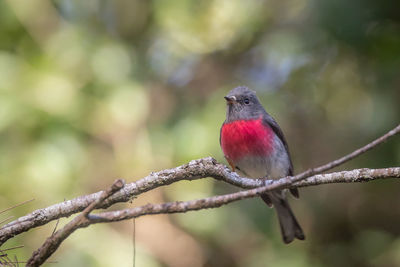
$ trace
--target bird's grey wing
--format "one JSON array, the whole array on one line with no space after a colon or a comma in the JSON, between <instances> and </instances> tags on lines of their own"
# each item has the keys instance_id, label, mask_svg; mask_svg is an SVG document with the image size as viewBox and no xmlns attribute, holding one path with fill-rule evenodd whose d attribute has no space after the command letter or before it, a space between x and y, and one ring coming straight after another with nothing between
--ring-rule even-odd
<instances>
[{"instance_id":1,"label":"bird's grey wing","mask_svg":"<svg viewBox=\"0 0 400 267\"><path fill-rule=\"evenodd\" d=\"M285 147L288 154L288 156L290 164L288 172L288 174L286 175L293 176L293 166L290 154L288 145L283 133L277 122L273 119L274 118L267 113L266 113L263 120L263 123L271 128L281 141ZM297 188L291 188L290 191L294 197L299 198L299 193Z\"/></svg>"}]
</instances>

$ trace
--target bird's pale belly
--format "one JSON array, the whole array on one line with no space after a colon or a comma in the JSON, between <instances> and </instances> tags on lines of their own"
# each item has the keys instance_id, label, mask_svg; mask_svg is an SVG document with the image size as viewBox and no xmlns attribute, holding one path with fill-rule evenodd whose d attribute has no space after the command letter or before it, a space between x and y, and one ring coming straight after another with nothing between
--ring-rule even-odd
<instances>
[{"instance_id":1,"label":"bird's pale belly","mask_svg":"<svg viewBox=\"0 0 400 267\"><path fill-rule=\"evenodd\" d=\"M290 165L289 158L285 149L282 143L278 137L275 137L274 140L275 144L275 148L269 155L265 156L253 155L255 156L246 156L236 160L234 163L241 171L242 175L252 178L262 178L267 177L270 179L276 179L281 178L287 175Z\"/></svg>"}]
</instances>

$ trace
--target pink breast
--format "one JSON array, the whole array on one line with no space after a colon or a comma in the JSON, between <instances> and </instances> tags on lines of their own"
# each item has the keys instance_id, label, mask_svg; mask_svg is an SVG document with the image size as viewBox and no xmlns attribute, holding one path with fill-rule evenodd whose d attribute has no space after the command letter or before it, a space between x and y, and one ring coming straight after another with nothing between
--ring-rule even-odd
<instances>
[{"instance_id":1,"label":"pink breast","mask_svg":"<svg viewBox=\"0 0 400 267\"><path fill-rule=\"evenodd\" d=\"M225 156L235 162L245 156L265 156L271 153L273 146L274 131L270 127L263 125L261 118L256 120L241 120L224 124L221 131L221 146Z\"/></svg>"}]
</instances>

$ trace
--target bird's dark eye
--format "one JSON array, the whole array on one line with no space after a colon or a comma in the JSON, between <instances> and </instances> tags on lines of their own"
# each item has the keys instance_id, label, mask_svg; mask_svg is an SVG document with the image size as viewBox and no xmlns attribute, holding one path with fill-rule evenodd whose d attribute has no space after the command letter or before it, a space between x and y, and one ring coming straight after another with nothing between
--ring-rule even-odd
<instances>
[{"instance_id":1,"label":"bird's dark eye","mask_svg":"<svg viewBox=\"0 0 400 267\"><path fill-rule=\"evenodd\" d=\"M249 99L247 97L245 100L244 98L244 102L246 105L250 103Z\"/></svg>"}]
</instances>

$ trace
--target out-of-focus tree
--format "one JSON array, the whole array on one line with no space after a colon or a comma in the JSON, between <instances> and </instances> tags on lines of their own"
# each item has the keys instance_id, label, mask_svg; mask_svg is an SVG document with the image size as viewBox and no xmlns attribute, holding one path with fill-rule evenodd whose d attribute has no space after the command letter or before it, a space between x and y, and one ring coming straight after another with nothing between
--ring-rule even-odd
<instances>
[{"instance_id":1,"label":"out-of-focus tree","mask_svg":"<svg viewBox=\"0 0 400 267\"><path fill-rule=\"evenodd\" d=\"M152 171L174 166L195 158L211 156L223 161L218 141L219 129L225 115L224 94L233 87L244 84L256 90L266 108L279 122L287 137L297 172L328 161L364 144L396 125L400 118L400 5L398 1L345 0L299 1L224 0L202 1L130 1L9 0L0 2L0 210L34 197L35 201L7 213L19 217L34 209L104 188L118 176L132 181ZM137 220L137 266L263 266L267 263L273 266L400 266L400 208L392 203L400 202L399 182L379 181L370 184L332 185L301 190L302 199L292 203L307 235L307 241L285 246L281 243L276 217L257 200L249 200L216 210L169 216L148 217ZM61 266L129 266L132 258L132 228L130 222L91 227L71 237L52 258ZM165 189L150 193L132 204L192 199L230 191L229 187L209 181L175 184ZM400 163L400 143L398 138L342 167L389 167ZM26 259L53 229L49 227L24 234L8 242L9 246L23 244L24 248L17 251L18 259Z\"/></svg>"}]
</instances>

